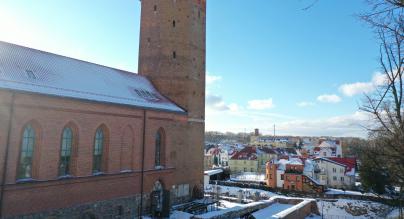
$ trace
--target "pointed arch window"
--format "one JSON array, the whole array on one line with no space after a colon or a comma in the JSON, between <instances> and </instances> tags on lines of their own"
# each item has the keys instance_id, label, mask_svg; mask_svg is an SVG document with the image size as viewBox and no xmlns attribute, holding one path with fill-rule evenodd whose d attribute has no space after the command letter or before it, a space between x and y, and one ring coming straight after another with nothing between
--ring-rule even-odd
<instances>
[{"instance_id":1,"label":"pointed arch window","mask_svg":"<svg viewBox=\"0 0 404 219\"><path fill-rule=\"evenodd\" d=\"M99 173L103 171L103 167L102 163L103 159L103 154L105 139L105 134L102 128L98 128L96 132L94 142L93 161L93 173Z\"/></svg>"},{"instance_id":2,"label":"pointed arch window","mask_svg":"<svg viewBox=\"0 0 404 219\"><path fill-rule=\"evenodd\" d=\"M36 138L35 135L35 131L32 125L28 124L24 129L22 139L20 155L19 162L17 177L17 179L28 179L32 178L33 157Z\"/></svg>"},{"instance_id":3,"label":"pointed arch window","mask_svg":"<svg viewBox=\"0 0 404 219\"><path fill-rule=\"evenodd\" d=\"M61 148L60 155L59 172L59 176L64 176L71 175L71 160L72 154L73 136L73 132L71 128L69 127L65 127L62 134Z\"/></svg>"},{"instance_id":4,"label":"pointed arch window","mask_svg":"<svg viewBox=\"0 0 404 219\"><path fill-rule=\"evenodd\" d=\"M155 140L155 167L162 167L163 163L164 155L164 142L165 144L164 134L162 129L161 129L156 133Z\"/></svg>"}]
</instances>

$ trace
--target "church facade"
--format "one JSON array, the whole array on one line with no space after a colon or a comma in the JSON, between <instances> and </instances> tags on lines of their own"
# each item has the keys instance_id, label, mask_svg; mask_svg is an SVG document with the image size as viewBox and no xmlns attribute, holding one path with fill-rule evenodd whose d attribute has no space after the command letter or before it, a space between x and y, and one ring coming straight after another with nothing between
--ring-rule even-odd
<instances>
[{"instance_id":1,"label":"church facade","mask_svg":"<svg viewBox=\"0 0 404 219\"><path fill-rule=\"evenodd\" d=\"M168 215L171 205L182 203L201 196L203 192L203 144L204 136L206 0L142 0L139 65L138 74L132 73L24 47L0 41L0 218L18 218L24 216L36 218L91 218L110 217L129 218L143 214L150 214L163 217Z\"/></svg>"}]
</instances>

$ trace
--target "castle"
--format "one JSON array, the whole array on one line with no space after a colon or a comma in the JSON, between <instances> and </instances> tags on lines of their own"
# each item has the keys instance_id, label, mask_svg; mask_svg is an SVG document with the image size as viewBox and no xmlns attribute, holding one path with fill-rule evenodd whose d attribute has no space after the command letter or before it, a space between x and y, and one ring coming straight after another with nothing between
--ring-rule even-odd
<instances>
[{"instance_id":1,"label":"castle","mask_svg":"<svg viewBox=\"0 0 404 219\"><path fill-rule=\"evenodd\" d=\"M206 11L206 0L142 0L141 5L141 20L139 65L138 74L132 73L4 42L0 43L0 218L15 218L23 216L43 218L84 218L113 217L127 218L146 214L167 217L172 205L186 202L203 194L203 145L204 135Z\"/></svg>"}]
</instances>

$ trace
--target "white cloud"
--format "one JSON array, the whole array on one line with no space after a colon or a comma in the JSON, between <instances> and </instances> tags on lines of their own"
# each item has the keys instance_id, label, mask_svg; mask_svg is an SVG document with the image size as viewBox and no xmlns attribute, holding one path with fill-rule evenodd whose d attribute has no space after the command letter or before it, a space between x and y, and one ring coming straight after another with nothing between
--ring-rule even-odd
<instances>
[{"instance_id":1,"label":"white cloud","mask_svg":"<svg viewBox=\"0 0 404 219\"><path fill-rule=\"evenodd\" d=\"M298 107L308 107L316 105L314 104L316 103L305 101L303 101L296 104Z\"/></svg>"},{"instance_id":2,"label":"white cloud","mask_svg":"<svg viewBox=\"0 0 404 219\"><path fill-rule=\"evenodd\" d=\"M380 73L375 73L377 74L374 74L371 81L369 82L359 82L348 84L344 84L339 87L339 91L345 95L351 97L358 94L365 94L373 92L377 87L386 84L386 76Z\"/></svg>"},{"instance_id":3,"label":"white cloud","mask_svg":"<svg viewBox=\"0 0 404 219\"><path fill-rule=\"evenodd\" d=\"M237 104L233 103L231 104L228 105L228 106L230 110L230 111L235 112L239 111L240 109L240 108Z\"/></svg>"},{"instance_id":4,"label":"white cloud","mask_svg":"<svg viewBox=\"0 0 404 219\"><path fill-rule=\"evenodd\" d=\"M330 103L337 103L341 101L341 99L338 95L332 94L323 94L325 95L321 95L317 97L317 100L321 102Z\"/></svg>"},{"instance_id":5,"label":"white cloud","mask_svg":"<svg viewBox=\"0 0 404 219\"><path fill-rule=\"evenodd\" d=\"M206 75L206 84L209 85L210 85L216 82L221 80L222 78L221 76L217 76L211 75L208 73Z\"/></svg>"},{"instance_id":6,"label":"white cloud","mask_svg":"<svg viewBox=\"0 0 404 219\"><path fill-rule=\"evenodd\" d=\"M370 127L374 124L371 115L361 111L358 111L351 114L322 118L314 119L277 117L276 115L256 115L240 113L232 114L228 115L224 114L219 114L207 117L206 125L207 131L219 131L224 132L228 131L235 132L248 132L253 131L254 128L259 128L262 133L267 134L273 134L273 124L276 124L276 131L277 135L310 136L324 136L347 137L367 137L367 130L363 127ZM242 117L238 119L234 119L234 115ZM242 119L242 123L238 121Z\"/></svg>"},{"instance_id":7,"label":"white cloud","mask_svg":"<svg viewBox=\"0 0 404 219\"><path fill-rule=\"evenodd\" d=\"M269 109L273 108L274 106L272 98L268 99L258 100L252 100L248 102L248 109L258 110L262 110Z\"/></svg>"},{"instance_id":8,"label":"white cloud","mask_svg":"<svg viewBox=\"0 0 404 219\"><path fill-rule=\"evenodd\" d=\"M206 109L211 112L224 111L236 111L240 108L239 107L238 105L234 103L230 104L226 104L223 99L222 96L211 94L208 93L206 96Z\"/></svg>"},{"instance_id":9,"label":"white cloud","mask_svg":"<svg viewBox=\"0 0 404 219\"><path fill-rule=\"evenodd\" d=\"M278 124L277 127L278 132L286 134L316 136L351 136L366 137L368 131L363 127L369 127L372 120L370 114L361 111L357 111L352 114L313 120L294 120Z\"/></svg>"}]
</instances>

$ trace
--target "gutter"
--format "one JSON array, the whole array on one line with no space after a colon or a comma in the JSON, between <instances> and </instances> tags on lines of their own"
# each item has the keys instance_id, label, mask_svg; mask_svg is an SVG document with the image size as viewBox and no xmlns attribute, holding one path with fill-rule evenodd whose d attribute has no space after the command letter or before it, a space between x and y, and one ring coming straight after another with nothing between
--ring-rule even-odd
<instances>
[{"instance_id":1,"label":"gutter","mask_svg":"<svg viewBox=\"0 0 404 219\"><path fill-rule=\"evenodd\" d=\"M142 149L142 156L141 173L141 192L140 203L140 207L139 218L142 218L143 210L143 199L144 187L143 189L144 181L144 171L145 153L146 135L146 110L143 110L143 132ZM1 219L1 215L0 217Z\"/></svg>"},{"instance_id":2,"label":"gutter","mask_svg":"<svg viewBox=\"0 0 404 219\"><path fill-rule=\"evenodd\" d=\"M7 170L8 158L11 132L12 120L14 112L15 97L15 93L13 91L12 93L11 102L9 112L10 117L9 118L7 134L7 139L5 152L3 166L3 171L1 184L0 197L0 218L3 218L3 210L4 194L7 172Z\"/></svg>"}]
</instances>

